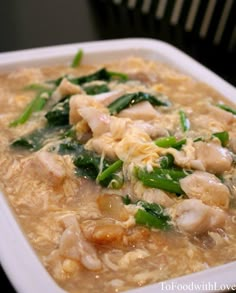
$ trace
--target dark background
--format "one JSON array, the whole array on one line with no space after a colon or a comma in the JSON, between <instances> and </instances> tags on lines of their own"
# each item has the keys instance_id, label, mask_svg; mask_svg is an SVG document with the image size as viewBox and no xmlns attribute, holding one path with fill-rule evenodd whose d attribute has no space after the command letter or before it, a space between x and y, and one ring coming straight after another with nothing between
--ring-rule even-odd
<instances>
[{"instance_id":1,"label":"dark background","mask_svg":"<svg viewBox=\"0 0 236 293\"><path fill-rule=\"evenodd\" d=\"M201 0L200 6L192 32L185 32L184 26L192 0L185 0L178 25L174 26L169 23L175 0L168 0L167 8L162 19L158 20L155 16L156 8L158 4L158 0L152 0L149 14L144 14L141 10L143 4L143 0L137 0L135 9L132 10L127 8L127 0L120 1L121 5L115 5L112 0L43 0L39 1L31 0L0 0L0 53L8 51L61 44L98 40L137 37L142 37L158 39L168 42L182 50L215 72L233 85L236 85L235 54L235 39L229 51L229 44L232 34L235 29L236 5L236 1L233 2L224 34L223 34L221 43L217 46L212 44L213 35L218 23L226 0L217 0L217 2L207 36L203 40L199 36L200 25L207 7L208 0ZM6 288L4 292L14 292L11 286L8 282L2 270L0 268L0 280L2 288Z\"/></svg>"},{"instance_id":2,"label":"dark background","mask_svg":"<svg viewBox=\"0 0 236 293\"><path fill-rule=\"evenodd\" d=\"M200 0L200 5L192 32L189 33L184 30L184 26L192 1L190 0L185 0L178 25L174 26L170 24L171 13L175 4L175 0L168 0L166 10L163 19L159 20L155 17L155 13L159 0L151 0L150 13L145 14L140 11L144 0L136 0L136 8L132 10L127 8L127 4L129 0L121 0L121 5L115 5L112 0L43 0L39 1L33 0L0 0L0 52L68 43L120 38L139 37L144 37L164 40L179 48L211 69L219 75L236 86L235 56L236 48L236 1L234 0L231 9L225 31L222 38L220 45L216 46L212 45L215 30L219 22L226 0L217 0L217 2L207 36L204 40L199 37L200 26L207 8L209 1L205 0ZM233 46L228 50L229 42L233 32L235 30Z\"/></svg>"}]
</instances>

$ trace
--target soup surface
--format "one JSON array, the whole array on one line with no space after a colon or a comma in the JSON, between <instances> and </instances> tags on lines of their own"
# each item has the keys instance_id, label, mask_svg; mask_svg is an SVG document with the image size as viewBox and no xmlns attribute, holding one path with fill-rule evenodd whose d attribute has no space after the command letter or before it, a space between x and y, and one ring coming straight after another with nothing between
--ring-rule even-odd
<instances>
[{"instance_id":1,"label":"soup surface","mask_svg":"<svg viewBox=\"0 0 236 293\"><path fill-rule=\"evenodd\" d=\"M82 65L76 67L62 66L24 69L0 76L0 179L1 189L8 199L25 233L45 267L60 286L69 292L118 292L202 270L236 260L236 107L214 90L180 73L164 64L131 57L108 64L96 66Z\"/></svg>"}]
</instances>

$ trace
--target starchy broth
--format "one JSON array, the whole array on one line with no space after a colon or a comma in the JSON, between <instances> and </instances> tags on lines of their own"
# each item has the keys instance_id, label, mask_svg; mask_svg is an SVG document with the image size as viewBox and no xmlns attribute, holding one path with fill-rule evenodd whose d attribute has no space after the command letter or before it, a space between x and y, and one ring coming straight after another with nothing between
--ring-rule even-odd
<instances>
[{"instance_id":1,"label":"starchy broth","mask_svg":"<svg viewBox=\"0 0 236 293\"><path fill-rule=\"evenodd\" d=\"M236 260L236 122L235 105L213 89L179 72L165 64L134 57L130 57L109 64L93 65L81 65L77 67L61 66L34 68L26 68L0 76L0 133L1 137L0 152L0 187L12 207L23 230L48 272L62 288L69 292L119 292L203 270ZM28 117L23 122L21 114L27 112ZM98 78L90 75L99 72ZM85 79L78 77L91 76Z\"/></svg>"}]
</instances>

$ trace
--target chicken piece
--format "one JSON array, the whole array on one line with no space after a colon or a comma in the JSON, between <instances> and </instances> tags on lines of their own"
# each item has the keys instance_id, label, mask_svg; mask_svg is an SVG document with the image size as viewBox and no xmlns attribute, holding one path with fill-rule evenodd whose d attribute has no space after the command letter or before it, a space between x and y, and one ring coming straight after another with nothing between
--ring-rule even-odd
<instances>
[{"instance_id":1,"label":"chicken piece","mask_svg":"<svg viewBox=\"0 0 236 293\"><path fill-rule=\"evenodd\" d=\"M72 124L72 125L77 123L82 120L82 118L78 111L78 108L80 104L80 100L83 100L84 95L75 95L70 98L69 105L70 109L69 116L69 123Z\"/></svg>"},{"instance_id":2,"label":"chicken piece","mask_svg":"<svg viewBox=\"0 0 236 293\"><path fill-rule=\"evenodd\" d=\"M202 200L203 203L210 205L217 206L221 208L228 208L229 204L230 193L227 187L223 184L221 182L217 177L212 174L205 172L197 171L192 174L180 180L180 184L182 189L186 193L189 198L194 198Z\"/></svg>"},{"instance_id":3,"label":"chicken piece","mask_svg":"<svg viewBox=\"0 0 236 293\"><path fill-rule=\"evenodd\" d=\"M152 139L154 139L158 137L164 137L169 135L169 131L161 126L160 127L160 122L156 120L155 120L148 122L143 121L139 120L135 120L134 123L135 127L136 127L142 130L148 134Z\"/></svg>"},{"instance_id":4,"label":"chicken piece","mask_svg":"<svg viewBox=\"0 0 236 293\"><path fill-rule=\"evenodd\" d=\"M52 103L54 104L58 102L64 97L68 95L82 94L84 93L83 89L79 86L72 83L65 78L64 77L60 84L57 88L53 93L51 99Z\"/></svg>"},{"instance_id":5,"label":"chicken piece","mask_svg":"<svg viewBox=\"0 0 236 293\"><path fill-rule=\"evenodd\" d=\"M95 248L91 244L86 241L83 235L77 222L68 226L63 233L60 240L59 247L59 251L60 255L70 259L80 261L86 269L94 271L99 270L102 268L102 264L100 260L97 255Z\"/></svg>"},{"instance_id":6,"label":"chicken piece","mask_svg":"<svg viewBox=\"0 0 236 293\"><path fill-rule=\"evenodd\" d=\"M140 199L144 200L151 203L156 203L161 205L165 207L168 207L174 204L175 202L172 198L168 196L165 192L159 189L150 188L144 187L144 185L139 181L138 180L134 186L134 192L137 198Z\"/></svg>"},{"instance_id":7,"label":"chicken piece","mask_svg":"<svg viewBox=\"0 0 236 293\"><path fill-rule=\"evenodd\" d=\"M201 141L197 141L199 142L194 143L196 159L201 161L205 169L205 171L219 174L224 172L230 170L232 162L232 158L229 152L226 148L221 147L219 144L212 142L206 143Z\"/></svg>"},{"instance_id":8,"label":"chicken piece","mask_svg":"<svg viewBox=\"0 0 236 293\"><path fill-rule=\"evenodd\" d=\"M161 155L171 154L174 156L175 162L179 167L194 169L219 174L224 172L230 170L232 162L232 157L230 153L227 149L222 147L217 141L207 143L202 141L194 142L190 139L187 139L187 143L183 146L181 152L173 148L158 148L158 153Z\"/></svg>"},{"instance_id":9,"label":"chicken piece","mask_svg":"<svg viewBox=\"0 0 236 293\"><path fill-rule=\"evenodd\" d=\"M108 115L102 112L98 109L91 107L82 107L79 109L79 113L83 119L87 122L92 132L94 137L99 136L104 133L109 131L110 127L110 115Z\"/></svg>"},{"instance_id":10,"label":"chicken piece","mask_svg":"<svg viewBox=\"0 0 236 293\"><path fill-rule=\"evenodd\" d=\"M125 109L118 114L118 117L122 117L129 118L133 120L140 120L149 121L154 119L158 117L158 113L154 108L148 101L143 101L145 102L142 102L132 106L132 107Z\"/></svg>"},{"instance_id":11,"label":"chicken piece","mask_svg":"<svg viewBox=\"0 0 236 293\"><path fill-rule=\"evenodd\" d=\"M156 203L161 205L165 207L168 207L174 204L174 200L167 195L164 191L157 189L152 188L148 188L143 194L143 200L152 203Z\"/></svg>"},{"instance_id":12,"label":"chicken piece","mask_svg":"<svg viewBox=\"0 0 236 293\"><path fill-rule=\"evenodd\" d=\"M75 95L71 97L70 102L70 107L69 120L70 124L75 124L80 121L82 120L82 118L79 112L81 108L88 107L93 107L97 109L100 109L100 111L106 114L110 114L109 113L108 109L104 107L101 103L97 101L92 97L85 94L81 95Z\"/></svg>"},{"instance_id":13,"label":"chicken piece","mask_svg":"<svg viewBox=\"0 0 236 293\"><path fill-rule=\"evenodd\" d=\"M60 156L54 153L52 153L44 151L39 151L34 154L26 166L30 168L35 175L40 179L44 181L45 181L53 186L60 186L64 181L66 177L66 168L65 166L63 157Z\"/></svg>"},{"instance_id":14,"label":"chicken piece","mask_svg":"<svg viewBox=\"0 0 236 293\"><path fill-rule=\"evenodd\" d=\"M91 138L92 134L88 125L86 121L82 120L78 122L75 127L76 134L77 140L78 140L82 143L84 144Z\"/></svg>"},{"instance_id":15,"label":"chicken piece","mask_svg":"<svg viewBox=\"0 0 236 293\"><path fill-rule=\"evenodd\" d=\"M197 199L186 199L177 205L175 217L176 224L179 229L183 232L194 234L199 234L221 227L225 224L226 216L225 212L220 209L215 207L211 207L206 205L201 201Z\"/></svg>"},{"instance_id":16,"label":"chicken piece","mask_svg":"<svg viewBox=\"0 0 236 293\"><path fill-rule=\"evenodd\" d=\"M93 98L97 101L101 102L104 106L107 106L114 101L124 94L124 91L122 90L116 90L108 92L95 95L93 95Z\"/></svg>"}]
</instances>

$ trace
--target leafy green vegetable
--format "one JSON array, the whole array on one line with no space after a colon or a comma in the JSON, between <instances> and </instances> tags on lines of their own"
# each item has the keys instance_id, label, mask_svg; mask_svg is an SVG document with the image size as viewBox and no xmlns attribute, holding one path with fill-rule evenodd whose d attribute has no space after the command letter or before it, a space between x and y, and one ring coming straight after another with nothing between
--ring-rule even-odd
<instances>
[{"instance_id":1,"label":"leafy green vegetable","mask_svg":"<svg viewBox=\"0 0 236 293\"><path fill-rule=\"evenodd\" d=\"M48 84L30 84L26 86L22 89L29 91L37 91L42 92L46 91L50 89Z\"/></svg>"},{"instance_id":2,"label":"leafy green vegetable","mask_svg":"<svg viewBox=\"0 0 236 293\"><path fill-rule=\"evenodd\" d=\"M74 159L78 156L82 154L84 151L84 146L78 142L74 140L69 138L70 139L65 139L61 141L56 150L60 155L71 155Z\"/></svg>"},{"instance_id":3,"label":"leafy green vegetable","mask_svg":"<svg viewBox=\"0 0 236 293\"><path fill-rule=\"evenodd\" d=\"M148 176L142 176L142 178L140 178L144 185L149 187L156 188L163 190L180 195L184 193L181 188L179 182L175 181L171 179L168 179L164 177L159 176L155 176L154 178L150 175Z\"/></svg>"},{"instance_id":4,"label":"leafy green vegetable","mask_svg":"<svg viewBox=\"0 0 236 293\"><path fill-rule=\"evenodd\" d=\"M109 188L114 189L119 189L123 186L124 182L124 180L122 172L118 172L120 173L114 173L109 179L109 177L105 179L106 180L100 182L100 184Z\"/></svg>"},{"instance_id":5,"label":"leafy green vegetable","mask_svg":"<svg viewBox=\"0 0 236 293\"><path fill-rule=\"evenodd\" d=\"M70 78L66 76L61 77L56 80L46 82L54 85L53 89L49 88L46 85L34 84L29 85L24 89L29 90L35 90L39 91L35 99L29 104L21 115L17 119L10 123L11 127L23 124L30 118L33 112L41 111L44 107L48 99L57 86L60 84L63 78L67 78L71 82L78 85L82 85L82 84L94 81L99 80L109 81L113 79L117 79L123 81L128 79L127 75L122 73L116 72L110 72L103 68L90 75L74 78ZM95 94L108 91L109 89L104 85L103 86L99 86L92 88L93 87L84 88L91 94ZM76 63L81 55L80 53L74 63Z\"/></svg>"},{"instance_id":6,"label":"leafy green vegetable","mask_svg":"<svg viewBox=\"0 0 236 293\"><path fill-rule=\"evenodd\" d=\"M211 134L213 135L213 136L218 138L221 142L222 146L224 146L224 147L228 144L229 140L229 133L226 131L222 131L224 132L219 132Z\"/></svg>"},{"instance_id":7,"label":"leafy green vegetable","mask_svg":"<svg viewBox=\"0 0 236 293\"><path fill-rule=\"evenodd\" d=\"M205 138L201 137L197 137L199 138L194 139L194 143L195 142L201 141L206 142L215 137L217 137L220 141L222 146L224 147L228 144L229 140L229 133L226 131L222 131L224 132L220 132L212 133L211 137Z\"/></svg>"},{"instance_id":8,"label":"leafy green vegetable","mask_svg":"<svg viewBox=\"0 0 236 293\"><path fill-rule=\"evenodd\" d=\"M98 173L97 180L101 185L109 186L107 185L111 183L109 182L113 182L112 185L116 187L123 183L123 180L119 180L120 178L119 176L115 176L118 171L122 168L123 162L124 161L118 160L117 160L109 166L99 174Z\"/></svg>"},{"instance_id":9,"label":"leafy green vegetable","mask_svg":"<svg viewBox=\"0 0 236 293\"><path fill-rule=\"evenodd\" d=\"M72 141L75 141L76 139L76 131L75 127L72 126L72 127L65 131L61 137L62 139L67 138L71 138Z\"/></svg>"},{"instance_id":10,"label":"leafy green vegetable","mask_svg":"<svg viewBox=\"0 0 236 293\"><path fill-rule=\"evenodd\" d=\"M163 169L167 169L173 167L174 163L174 159L173 155L169 154L166 155L161 157L160 160L160 167Z\"/></svg>"},{"instance_id":11,"label":"leafy green vegetable","mask_svg":"<svg viewBox=\"0 0 236 293\"><path fill-rule=\"evenodd\" d=\"M203 141L205 140L201 137L198 137L194 139L193 142Z\"/></svg>"},{"instance_id":12,"label":"leafy green vegetable","mask_svg":"<svg viewBox=\"0 0 236 293\"><path fill-rule=\"evenodd\" d=\"M128 205L132 203L132 202L128 194L123 197L122 198L123 203L126 205Z\"/></svg>"},{"instance_id":13,"label":"leafy green vegetable","mask_svg":"<svg viewBox=\"0 0 236 293\"><path fill-rule=\"evenodd\" d=\"M174 136L166 136L168 137L164 137L158 138L159 139L155 140L155 144L160 147L164 148L168 148L175 144L177 140L176 139Z\"/></svg>"},{"instance_id":14,"label":"leafy green vegetable","mask_svg":"<svg viewBox=\"0 0 236 293\"><path fill-rule=\"evenodd\" d=\"M63 101L57 103L45 116L47 120L49 125L52 126L68 125L69 123L69 101L70 97L68 97L63 100Z\"/></svg>"},{"instance_id":15,"label":"leafy green vegetable","mask_svg":"<svg viewBox=\"0 0 236 293\"><path fill-rule=\"evenodd\" d=\"M56 150L59 154L64 155L72 155L74 164L76 167L76 173L77 175L85 178L89 178L93 180L97 180L102 186L107 186L111 184L110 188L119 188L120 184L123 184L123 178L120 183L120 178L118 178L116 172L120 169L122 165L122 161L117 161L113 164L105 159L102 160L102 158L94 152L85 149L84 146L76 141L70 140L65 140L61 142ZM100 167L103 170L100 173Z\"/></svg>"},{"instance_id":16,"label":"leafy green vegetable","mask_svg":"<svg viewBox=\"0 0 236 293\"><path fill-rule=\"evenodd\" d=\"M145 225L149 227L152 227L164 230L168 230L171 227L170 222L170 217L165 211L164 207L158 204L154 203L149 203L141 200L136 203L139 207L140 206L145 210L139 209L135 215L135 219L137 224Z\"/></svg>"},{"instance_id":17,"label":"leafy green vegetable","mask_svg":"<svg viewBox=\"0 0 236 293\"><path fill-rule=\"evenodd\" d=\"M139 169L137 173L137 178L142 181L142 183L146 186L163 190L173 193L178 194L176 195L184 194L183 190L182 190L180 185L179 180L187 176L188 174L189 173L183 170L173 169L169 169L153 168L153 172L149 172L146 170Z\"/></svg>"},{"instance_id":18,"label":"leafy green vegetable","mask_svg":"<svg viewBox=\"0 0 236 293\"><path fill-rule=\"evenodd\" d=\"M90 82L98 80L110 81L111 79L116 78L123 80L126 78L126 75L120 73L110 72L108 71L104 68L101 69L94 73L89 75L76 78L69 79L70 82L80 85Z\"/></svg>"},{"instance_id":19,"label":"leafy green vegetable","mask_svg":"<svg viewBox=\"0 0 236 293\"><path fill-rule=\"evenodd\" d=\"M81 176L85 178L89 178L95 180L97 177L100 171L100 169L101 157L94 153L95 152L89 151L84 149L82 153L78 155L77 155L74 161L74 164L77 168L77 172L76 170L77 175ZM105 160L103 160L102 169L103 170L109 167L109 163Z\"/></svg>"},{"instance_id":20,"label":"leafy green vegetable","mask_svg":"<svg viewBox=\"0 0 236 293\"><path fill-rule=\"evenodd\" d=\"M81 84L87 83L98 80L109 81L115 78L123 81L128 79L127 75L120 73L110 72L108 71L104 68L101 69L89 75L73 78L66 76L61 77L56 80L49 81L47 82L52 83L56 85L57 86L60 84L63 78L66 78L71 82L78 85L83 85Z\"/></svg>"},{"instance_id":21,"label":"leafy green vegetable","mask_svg":"<svg viewBox=\"0 0 236 293\"><path fill-rule=\"evenodd\" d=\"M110 90L106 84L102 84L100 85L92 85L84 87L83 88L85 92L89 95L96 95L102 93L109 92Z\"/></svg>"},{"instance_id":22,"label":"leafy green vegetable","mask_svg":"<svg viewBox=\"0 0 236 293\"><path fill-rule=\"evenodd\" d=\"M154 167L152 172L147 174L151 174L151 173L155 176L159 176L169 178L174 180L178 180L183 178L190 174L191 172L192 171L187 171L183 169L172 168L170 169L164 169L156 167Z\"/></svg>"},{"instance_id":23,"label":"leafy green vegetable","mask_svg":"<svg viewBox=\"0 0 236 293\"><path fill-rule=\"evenodd\" d=\"M136 213L134 217L136 222L136 224L143 225L147 226L147 227L159 229L163 230L167 230L170 228L170 224L169 226L168 222L161 218L157 217L150 213L144 210L140 209L136 212Z\"/></svg>"},{"instance_id":24,"label":"leafy green vegetable","mask_svg":"<svg viewBox=\"0 0 236 293\"><path fill-rule=\"evenodd\" d=\"M68 131L68 126L64 127L50 127L42 128L33 132L14 141L11 145L12 147L25 149L31 151L36 151L43 147L49 140L56 140L56 139L61 137L64 133Z\"/></svg>"},{"instance_id":25,"label":"leafy green vegetable","mask_svg":"<svg viewBox=\"0 0 236 293\"><path fill-rule=\"evenodd\" d=\"M185 143L186 145L186 141L187 141L184 137L184 139L177 141L176 142L176 143L172 145L172 147L178 150L180 150Z\"/></svg>"},{"instance_id":26,"label":"leafy green vegetable","mask_svg":"<svg viewBox=\"0 0 236 293\"><path fill-rule=\"evenodd\" d=\"M85 178L89 178L95 180L99 174L101 162L101 157L99 156L95 153L91 151L85 149L84 146L76 141L70 140L65 140L60 143L58 147L57 152L62 155L71 155L73 158L74 165L76 166L76 173L77 175ZM105 168L109 167L109 163L105 160L103 160L103 168Z\"/></svg>"},{"instance_id":27,"label":"leafy green vegetable","mask_svg":"<svg viewBox=\"0 0 236 293\"><path fill-rule=\"evenodd\" d=\"M233 108L227 105L223 104L217 104L216 106L222 109L235 115L236 115L236 109Z\"/></svg>"},{"instance_id":28,"label":"leafy green vegetable","mask_svg":"<svg viewBox=\"0 0 236 293\"><path fill-rule=\"evenodd\" d=\"M75 68L76 67L80 65L83 55L83 50L81 49L79 49L74 58L72 62L71 67Z\"/></svg>"},{"instance_id":29,"label":"leafy green vegetable","mask_svg":"<svg viewBox=\"0 0 236 293\"><path fill-rule=\"evenodd\" d=\"M182 110L180 110L179 113L180 119L180 123L182 131L185 132L190 129L190 122L186 115L186 113Z\"/></svg>"},{"instance_id":30,"label":"leafy green vegetable","mask_svg":"<svg viewBox=\"0 0 236 293\"><path fill-rule=\"evenodd\" d=\"M30 104L28 104L28 105L24 111L17 119L10 123L10 126L13 127L23 124L30 118L33 112L37 112L42 110L52 92L51 90L46 90L48 91L43 91L38 94L35 99L32 100Z\"/></svg>"},{"instance_id":31,"label":"leafy green vegetable","mask_svg":"<svg viewBox=\"0 0 236 293\"><path fill-rule=\"evenodd\" d=\"M160 205L155 203L151 203L141 200L140 200L136 202L136 204L142 207L148 212L158 217L162 217L168 220L170 219L169 216L165 215L164 212L164 208Z\"/></svg>"},{"instance_id":32,"label":"leafy green vegetable","mask_svg":"<svg viewBox=\"0 0 236 293\"><path fill-rule=\"evenodd\" d=\"M177 142L176 137L172 136L167 136L169 137L162 137L157 139L154 143L158 146L163 148L167 148L172 147L172 148L181 149L182 145L186 143L186 139L183 139L178 141Z\"/></svg>"},{"instance_id":33,"label":"leafy green vegetable","mask_svg":"<svg viewBox=\"0 0 236 293\"><path fill-rule=\"evenodd\" d=\"M157 106L169 106L169 103L161 100L157 97L152 95L148 93L141 92L138 92L134 93L126 94L117 99L109 105L108 104L108 108L110 112L112 115L117 114L124 109L134 105L143 101L147 101L151 103L152 105ZM163 95L159 94L159 98Z\"/></svg>"},{"instance_id":34,"label":"leafy green vegetable","mask_svg":"<svg viewBox=\"0 0 236 293\"><path fill-rule=\"evenodd\" d=\"M123 73L117 72L115 72L109 71L110 77L112 79L118 79L122 81L127 81L128 79L128 75Z\"/></svg>"},{"instance_id":35,"label":"leafy green vegetable","mask_svg":"<svg viewBox=\"0 0 236 293\"><path fill-rule=\"evenodd\" d=\"M171 219L169 215L166 212L164 207L158 204L154 203L149 203L145 201L141 200L134 202L133 203L128 194L127 196L122 197L122 200L125 205L134 204L141 207L142 208L138 210L135 215L136 224L144 225L149 227L151 228L155 228L163 230L167 230L171 228Z\"/></svg>"},{"instance_id":36,"label":"leafy green vegetable","mask_svg":"<svg viewBox=\"0 0 236 293\"><path fill-rule=\"evenodd\" d=\"M98 182L100 182L104 180L108 177L112 175L112 174L116 172L120 169L121 169L122 165L123 165L123 161L119 160L115 161L113 164L112 163L109 167L99 174L97 178Z\"/></svg>"}]
</instances>

